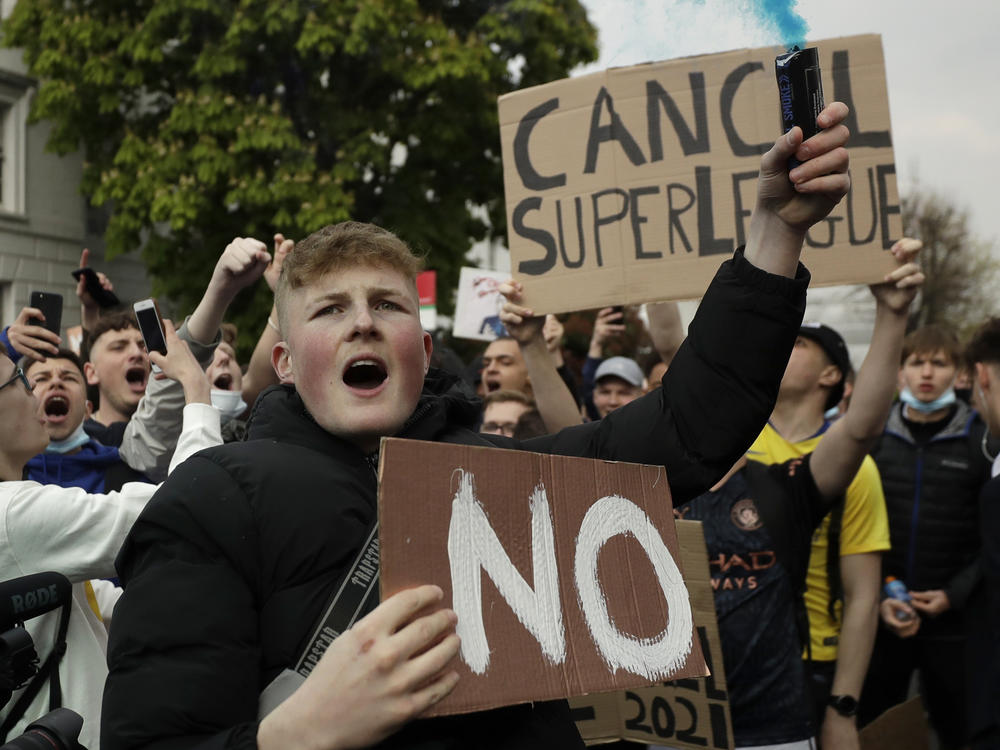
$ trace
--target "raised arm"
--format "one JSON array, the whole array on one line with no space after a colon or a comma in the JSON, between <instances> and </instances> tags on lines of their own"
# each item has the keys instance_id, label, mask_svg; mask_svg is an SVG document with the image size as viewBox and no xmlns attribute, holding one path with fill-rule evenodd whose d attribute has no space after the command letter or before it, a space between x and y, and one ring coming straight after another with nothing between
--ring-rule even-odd
<instances>
[{"instance_id":1,"label":"raised arm","mask_svg":"<svg viewBox=\"0 0 1000 750\"><path fill-rule=\"evenodd\" d=\"M270 258L262 243L251 239L237 238L223 251L204 295L195 311L180 328L177 336L186 342L201 368L208 368L219 340L219 328L228 306L237 293L260 277ZM146 391L126 429L121 453L128 464L154 481L162 481L166 476L174 449L182 430L185 395L183 386L175 380L153 378L149 383Z\"/></svg>"},{"instance_id":2,"label":"raised arm","mask_svg":"<svg viewBox=\"0 0 1000 750\"><path fill-rule=\"evenodd\" d=\"M646 308L649 321L649 332L654 348L668 367L676 354L685 336L685 332L677 302L660 302L649 304Z\"/></svg>"},{"instance_id":3,"label":"raised arm","mask_svg":"<svg viewBox=\"0 0 1000 750\"><path fill-rule=\"evenodd\" d=\"M220 327L228 307L239 292L259 279L271 261L271 257L263 243L252 238L235 238L225 249L217 263L204 295L187 323L188 332L197 342L206 343L213 341Z\"/></svg>"},{"instance_id":4,"label":"raised arm","mask_svg":"<svg viewBox=\"0 0 1000 750\"><path fill-rule=\"evenodd\" d=\"M272 305L267 321L261 333L252 355L242 382L243 399L251 407L258 396L267 386L276 385L279 381L271 363L271 352L275 344L281 339L276 308ZM273 295L279 279L284 259L294 248L294 241L286 238L281 234L275 234L274 239L274 250L273 259L262 274Z\"/></svg>"},{"instance_id":5,"label":"raised arm","mask_svg":"<svg viewBox=\"0 0 1000 750\"><path fill-rule=\"evenodd\" d=\"M548 431L555 432L565 427L581 424L581 417L571 393L559 373L555 361L549 351L543 333L545 316L534 316L533 311L519 304L522 298L523 286L512 279L500 285L499 291L506 298L500 317L509 333L518 343L528 371L536 404Z\"/></svg>"},{"instance_id":6,"label":"raised arm","mask_svg":"<svg viewBox=\"0 0 1000 750\"><path fill-rule=\"evenodd\" d=\"M910 304L924 280L924 275L913 259L923 245L919 240L903 239L894 244L891 250L897 265L884 282L870 287L876 302L876 318L868 353L857 375L850 407L844 417L834 423L814 450L811 467L817 487L826 498L836 498L847 488L868 451L882 433L896 385L896 379Z\"/></svg>"}]
</instances>

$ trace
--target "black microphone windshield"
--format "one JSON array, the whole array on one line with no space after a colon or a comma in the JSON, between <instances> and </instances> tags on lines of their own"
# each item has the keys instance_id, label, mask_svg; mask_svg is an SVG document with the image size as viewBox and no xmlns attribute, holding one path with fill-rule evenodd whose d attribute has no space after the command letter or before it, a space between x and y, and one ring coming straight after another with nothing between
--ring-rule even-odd
<instances>
[{"instance_id":1,"label":"black microphone windshield","mask_svg":"<svg viewBox=\"0 0 1000 750\"><path fill-rule=\"evenodd\" d=\"M64 605L71 597L72 587L66 576L56 572L43 572L25 576L0 583L0 630L6 630L18 622L28 620Z\"/></svg>"}]
</instances>

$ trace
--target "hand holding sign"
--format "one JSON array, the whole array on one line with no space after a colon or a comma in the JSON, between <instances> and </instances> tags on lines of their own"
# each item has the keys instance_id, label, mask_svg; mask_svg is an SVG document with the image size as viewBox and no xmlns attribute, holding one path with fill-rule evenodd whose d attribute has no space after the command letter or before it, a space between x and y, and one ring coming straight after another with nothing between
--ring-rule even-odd
<instances>
[{"instance_id":1,"label":"hand holding sign","mask_svg":"<svg viewBox=\"0 0 1000 750\"><path fill-rule=\"evenodd\" d=\"M333 642L302 686L261 722L257 738L258 748L316 747L331 748L365 747L375 744L449 694L457 683L458 674L447 667L458 652L459 640L454 631L456 614L448 609L427 612L440 604L444 593L437 586L422 586L396 593Z\"/></svg>"}]
</instances>

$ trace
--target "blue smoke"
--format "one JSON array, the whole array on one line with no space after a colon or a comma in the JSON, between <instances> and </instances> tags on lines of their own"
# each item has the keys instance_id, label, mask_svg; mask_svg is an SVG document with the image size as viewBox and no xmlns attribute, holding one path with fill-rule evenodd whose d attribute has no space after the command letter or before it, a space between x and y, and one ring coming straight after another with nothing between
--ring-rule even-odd
<instances>
[{"instance_id":1,"label":"blue smoke","mask_svg":"<svg viewBox=\"0 0 1000 750\"><path fill-rule=\"evenodd\" d=\"M781 41L789 50L794 44L804 48L807 34L809 27L805 20L795 11L796 0L754 0L753 5L761 21L777 28Z\"/></svg>"}]
</instances>

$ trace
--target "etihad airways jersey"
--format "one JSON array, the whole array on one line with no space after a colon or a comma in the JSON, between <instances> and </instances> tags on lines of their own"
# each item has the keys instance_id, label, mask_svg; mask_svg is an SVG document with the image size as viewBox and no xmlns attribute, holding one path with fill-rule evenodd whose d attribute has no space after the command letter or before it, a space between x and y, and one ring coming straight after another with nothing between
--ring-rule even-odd
<instances>
[{"instance_id":1,"label":"etihad airways jersey","mask_svg":"<svg viewBox=\"0 0 1000 750\"><path fill-rule=\"evenodd\" d=\"M749 746L792 742L812 737L811 714L796 622L796 595L792 576L776 550L788 550L796 540L776 545L771 533L799 534L798 546L808 548L809 535L825 509L808 467L808 460L796 459L766 469L771 481L764 483L756 479L758 472L741 469L717 491L705 493L677 510L683 518L702 522L707 546L736 746ZM773 528L766 527L762 517L781 519ZM767 507L762 514L757 505Z\"/></svg>"}]
</instances>

